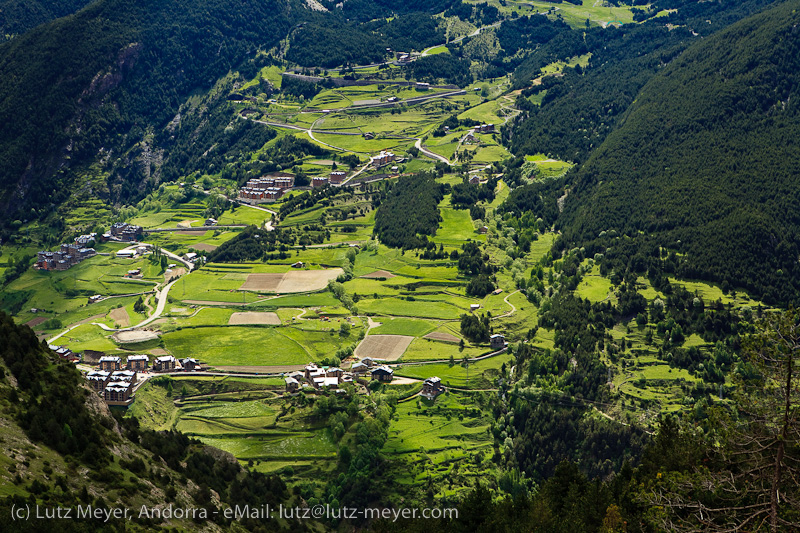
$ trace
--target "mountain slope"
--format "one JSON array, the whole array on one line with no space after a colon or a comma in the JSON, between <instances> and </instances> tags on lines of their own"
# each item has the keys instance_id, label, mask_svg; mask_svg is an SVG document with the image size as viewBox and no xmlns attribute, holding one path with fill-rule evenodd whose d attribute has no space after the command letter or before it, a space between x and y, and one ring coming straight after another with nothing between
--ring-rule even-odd
<instances>
[{"instance_id":1,"label":"mountain slope","mask_svg":"<svg viewBox=\"0 0 800 533\"><path fill-rule=\"evenodd\" d=\"M559 224L564 230L564 244L582 244L597 252L616 242L603 231L616 230L642 244L661 245L677 253L668 264L644 256L639 268L666 268L685 276L717 280L745 288L769 302L797 300L800 277L798 258L800 183L796 175L800 152L796 140L800 134L800 28L799 1L792 1L744 20L690 48L643 88L621 124L579 170Z\"/></svg>"},{"instance_id":2,"label":"mountain slope","mask_svg":"<svg viewBox=\"0 0 800 533\"><path fill-rule=\"evenodd\" d=\"M48 21L68 15L75 12L91 2L91 0L3 0L0 4L0 42L12 38Z\"/></svg>"},{"instance_id":3,"label":"mountain slope","mask_svg":"<svg viewBox=\"0 0 800 533\"><path fill-rule=\"evenodd\" d=\"M653 11L672 10L668 15L656 17L637 24L628 24L621 27L574 29L545 44L527 57L514 72L513 81L516 88L524 88L523 96L545 92L540 107L528 105L515 121L513 130L503 133L511 138L510 148L515 154L548 153L560 159L583 163L617 126L638 93L648 81L691 45L736 22L779 2L775 0L742 0L738 2L697 2L693 0L657 0L650 4ZM565 68L563 77L550 76L543 79L541 85L530 85L531 79L540 76L542 67L559 60L565 61L583 54L589 54L586 67L578 69Z\"/></svg>"},{"instance_id":4,"label":"mountain slope","mask_svg":"<svg viewBox=\"0 0 800 533\"><path fill-rule=\"evenodd\" d=\"M153 531L178 526L183 530L228 531L260 530L275 531L287 526L298 532L307 526L301 523L252 520L248 517L232 523L213 511L219 508L236 505L274 505L289 501L290 495L284 482L278 476L246 471L232 456L173 431L159 432L140 429L136 419L113 418L105 403L85 384L84 379L72 363L61 360L41 344L29 327L15 325L10 316L0 312L0 447L0 512L10 517L11 508L39 503L50 508L57 506L74 509L78 506L117 507L132 511L128 519L116 517L109 522L114 528L135 531ZM170 507L207 509L207 519L179 516L175 520L142 516L139 510ZM67 532L104 530L97 520L80 518L73 511L73 520L65 520L59 528ZM2 531L41 531L49 521L37 520L5 521Z\"/></svg>"},{"instance_id":5,"label":"mountain slope","mask_svg":"<svg viewBox=\"0 0 800 533\"><path fill-rule=\"evenodd\" d=\"M244 0L234 7L222 0L202 0L194 3L183 0L124 2L120 0L100 0L70 17L63 18L37 28L0 46L0 145L0 212L28 219L62 201L77 176L76 167L95 158L115 161L126 149L144 138L150 128L161 130L193 91L207 89L258 49L269 49L285 36L300 8L294 3L275 0Z\"/></svg>"}]
</instances>

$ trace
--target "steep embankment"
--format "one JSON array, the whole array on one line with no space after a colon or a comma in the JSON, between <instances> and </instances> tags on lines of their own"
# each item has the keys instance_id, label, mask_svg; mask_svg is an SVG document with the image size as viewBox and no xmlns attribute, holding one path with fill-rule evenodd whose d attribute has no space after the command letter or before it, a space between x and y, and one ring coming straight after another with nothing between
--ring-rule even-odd
<instances>
[{"instance_id":1,"label":"steep embankment","mask_svg":"<svg viewBox=\"0 0 800 533\"><path fill-rule=\"evenodd\" d=\"M287 487L279 477L245 471L230 454L205 446L177 432L156 432L140 429L136 419L113 418L103 400L86 386L84 379L72 363L62 361L39 342L29 327L16 325L7 314L0 312L0 483L0 511L5 516L4 531L39 531L52 525L52 521L37 520L32 513L29 520L10 521L12 507L32 508L35 502L51 510L57 506L72 509L72 516L59 525L60 530L70 532L102 529L101 521L78 517L76 507L92 505L102 509L118 508L130 510L127 518L113 517L107 527L152 532L168 525L190 530L200 527L207 531L252 530L257 526L267 531L278 530L282 525L296 531L302 525L288 522L243 520L229 525L213 510L228 505L274 506L289 499ZM158 518L151 520L139 510L167 507L205 509L209 517L176 516L176 520Z\"/></svg>"},{"instance_id":2,"label":"steep embankment","mask_svg":"<svg viewBox=\"0 0 800 533\"><path fill-rule=\"evenodd\" d=\"M592 253L612 247L634 249L605 232L612 229L632 238L637 245L649 243L651 251L642 261L685 276L711 279L746 288L767 301L797 301L800 278L798 255L800 184L796 174L800 159L800 62L800 1L792 1L751 17L692 46L643 88L624 120L578 172L559 223L564 232L564 244L584 244ZM667 262L652 261L654 244L676 252Z\"/></svg>"}]
</instances>

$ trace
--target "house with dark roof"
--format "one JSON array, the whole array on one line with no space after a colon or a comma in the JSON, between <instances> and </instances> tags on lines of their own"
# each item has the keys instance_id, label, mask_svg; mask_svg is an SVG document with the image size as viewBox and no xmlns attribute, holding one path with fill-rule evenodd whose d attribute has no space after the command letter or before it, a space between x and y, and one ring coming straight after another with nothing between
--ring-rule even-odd
<instances>
[{"instance_id":1,"label":"house with dark roof","mask_svg":"<svg viewBox=\"0 0 800 533\"><path fill-rule=\"evenodd\" d=\"M441 382L441 378L433 376L424 380L423 385L422 392L421 390L420 395L430 400L432 400L437 396L445 391L445 389Z\"/></svg>"},{"instance_id":2,"label":"house with dark roof","mask_svg":"<svg viewBox=\"0 0 800 533\"><path fill-rule=\"evenodd\" d=\"M350 372L357 375L364 374L369 372L369 367L365 363L361 362L357 362L352 364L350 368Z\"/></svg>"},{"instance_id":3,"label":"house with dark roof","mask_svg":"<svg viewBox=\"0 0 800 533\"><path fill-rule=\"evenodd\" d=\"M286 377L285 380L286 388L286 392L290 393L297 392L300 388L300 382L293 377Z\"/></svg>"},{"instance_id":4,"label":"house with dark roof","mask_svg":"<svg viewBox=\"0 0 800 533\"><path fill-rule=\"evenodd\" d=\"M175 370L176 364L176 360L174 356L170 355L164 355L156 358L153 365L153 370L158 372Z\"/></svg>"},{"instance_id":5,"label":"house with dark roof","mask_svg":"<svg viewBox=\"0 0 800 533\"><path fill-rule=\"evenodd\" d=\"M200 364L198 360L193 358L187 358L182 360L181 359L181 363L184 371L196 371L200 370Z\"/></svg>"},{"instance_id":6,"label":"house with dark roof","mask_svg":"<svg viewBox=\"0 0 800 533\"><path fill-rule=\"evenodd\" d=\"M373 369L371 372L372 379L383 382L390 382L393 377L393 370L384 364Z\"/></svg>"},{"instance_id":7,"label":"house with dark roof","mask_svg":"<svg viewBox=\"0 0 800 533\"><path fill-rule=\"evenodd\" d=\"M492 349L500 350L506 346L505 336L501 334L494 334L490 336L490 345Z\"/></svg>"}]
</instances>

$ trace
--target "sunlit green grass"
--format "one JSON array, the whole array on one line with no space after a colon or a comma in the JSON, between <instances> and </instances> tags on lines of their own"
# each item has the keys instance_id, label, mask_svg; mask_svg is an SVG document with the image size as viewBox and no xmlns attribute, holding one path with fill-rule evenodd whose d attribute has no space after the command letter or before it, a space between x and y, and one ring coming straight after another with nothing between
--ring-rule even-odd
<instances>
[{"instance_id":1,"label":"sunlit green grass","mask_svg":"<svg viewBox=\"0 0 800 533\"><path fill-rule=\"evenodd\" d=\"M407 335L419 337L431 332L436 328L436 323L431 321L412 319L384 317L380 319L381 325L371 330L369 334L396 335Z\"/></svg>"},{"instance_id":2,"label":"sunlit green grass","mask_svg":"<svg viewBox=\"0 0 800 533\"><path fill-rule=\"evenodd\" d=\"M475 388L496 387L494 380L498 369L500 369L503 363L511 364L513 357L507 353L470 364L466 367L462 366L457 355L457 347L454 354L456 364L452 366L446 363L409 366L404 366L395 370L395 375L422 379L435 376L440 377L445 385L450 385L461 388Z\"/></svg>"},{"instance_id":3,"label":"sunlit green grass","mask_svg":"<svg viewBox=\"0 0 800 533\"><path fill-rule=\"evenodd\" d=\"M229 326L225 327L188 328L164 334L162 338L168 350L177 357L182 358L191 357L198 358L202 363L213 366L259 366L304 364L310 360L310 355L300 344L283 333L280 328L270 327L250 327Z\"/></svg>"}]
</instances>

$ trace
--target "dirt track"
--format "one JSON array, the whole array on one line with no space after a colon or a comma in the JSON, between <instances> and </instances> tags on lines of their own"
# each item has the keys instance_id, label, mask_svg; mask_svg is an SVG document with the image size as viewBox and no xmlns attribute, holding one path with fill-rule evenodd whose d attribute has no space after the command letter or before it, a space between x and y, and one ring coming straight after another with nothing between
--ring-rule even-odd
<instances>
[{"instance_id":1,"label":"dirt track","mask_svg":"<svg viewBox=\"0 0 800 533\"><path fill-rule=\"evenodd\" d=\"M361 278L368 279L386 278L387 279L392 278L396 276L390 272L383 270L379 270L365 275L360 276Z\"/></svg>"},{"instance_id":2,"label":"dirt track","mask_svg":"<svg viewBox=\"0 0 800 533\"><path fill-rule=\"evenodd\" d=\"M276 313L272 312L236 312L238 313L233 313L229 319L229 325L246 325L250 324L269 325L280 325L281 323L280 319Z\"/></svg>"},{"instance_id":3,"label":"dirt track","mask_svg":"<svg viewBox=\"0 0 800 533\"><path fill-rule=\"evenodd\" d=\"M233 372L256 373L262 374L291 372L296 371L302 371L305 367L305 365L279 365L277 366L219 366L213 367L218 370L228 372Z\"/></svg>"}]
</instances>

